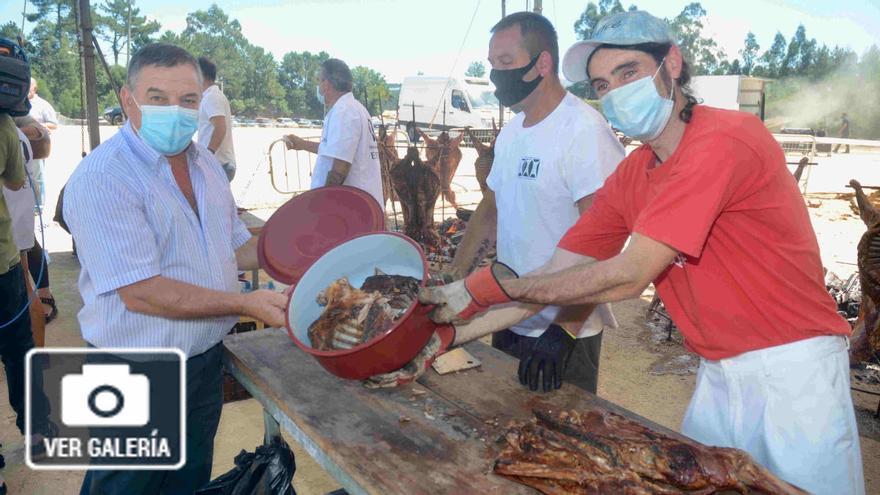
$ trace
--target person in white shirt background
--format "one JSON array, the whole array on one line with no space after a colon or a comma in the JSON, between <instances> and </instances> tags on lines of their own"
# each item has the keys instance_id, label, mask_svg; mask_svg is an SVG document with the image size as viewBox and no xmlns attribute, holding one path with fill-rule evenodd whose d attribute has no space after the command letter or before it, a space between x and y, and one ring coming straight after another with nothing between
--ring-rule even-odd
<instances>
[{"instance_id":1,"label":"person in white shirt background","mask_svg":"<svg viewBox=\"0 0 880 495\"><path fill-rule=\"evenodd\" d=\"M33 246L28 252L28 262L33 277L37 284L38 294L44 306L47 325L58 316L57 304L49 286L49 272L48 265L50 261L49 257L45 254L39 241L35 237ZM28 96L31 106L28 116L35 120L51 133L58 128L58 121L56 112L52 105L37 94L38 86L37 80L32 77ZM44 173L46 156L33 159L33 170L32 175L37 204L37 211L41 212L45 202L45 188ZM38 277L36 271L43 265L42 276ZM45 257L45 262L41 259Z\"/></svg>"},{"instance_id":2,"label":"person in white shirt background","mask_svg":"<svg viewBox=\"0 0 880 495\"><path fill-rule=\"evenodd\" d=\"M57 115L55 110L51 104L37 94L38 86L36 79L32 78L28 97L31 104L31 109L28 115L51 131L57 130L58 124ZM35 178L38 200L38 207L41 209L45 202L45 192L43 174L44 160L40 159L35 161Z\"/></svg>"},{"instance_id":3,"label":"person in white shirt background","mask_svg":"<svg viewBox=\"0 0 880 495\"><path fill-rule=\"evenodd\" d=\"M466 277L483 260L494 242L497 247L497 259L521 275L530 272L550 260L560 238L590 206L595 193L624 157L624 149L603 117L594 109L564 89L558 76L559 54L556 30L545 17L530 12L519 12L507 16L493 27L489 48L490 77L497 88L495 94L501 103L518 114L502 128L495 145L495 155L484 197L471 219L452 265L442 276L449 281ZM617 324L609 305L599 305L590 315L589 308L548 306L533 316L493 334L492 345L520 360L518 373L520 382L533 390L540 388L546 392L560 387L563 380L593 393L597 391L598 369L603 327L615 328ZM562 326L565 321L579 321L581 325Z\"/></svg>"},{"instance_id":4,"label":"person in white shirt background","mask_svg":"<svg viewBox=\"0 0 880 495\"><path fill-rule=\"evenodd\" d=\"M234 179L236 170L235 155L232 134L232 118L230 105L228 99L216 83L217 66L205 57L200 57L198 61L203 77L203 92L199 112L198 142L208 148L221 164L230 182Z\"/></svg>"},{"instance_id":5,"label":"person in white shirt background","mask_svg":"<svg viewBox=\"0 0 880 495\"><path fill-rule=\"evenodd\" d=\"M312 177L311 189L335 185L345 185L359 188L372 195L384 210L384 203L377 143L371 124L369 112L352 94L353 80L350 69L342 60L328 59L322 63L317 90L317 98L324 104L326 111L320 143L306 140L293 134L285 136L287 149L304 150L318 155Z\"/></svg>"}]
</instances>

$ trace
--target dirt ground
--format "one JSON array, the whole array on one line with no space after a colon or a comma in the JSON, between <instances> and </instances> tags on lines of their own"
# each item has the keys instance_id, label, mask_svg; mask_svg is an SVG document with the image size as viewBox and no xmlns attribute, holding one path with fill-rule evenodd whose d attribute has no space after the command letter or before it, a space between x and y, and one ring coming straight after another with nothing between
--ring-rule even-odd
<instances>
[{"instance_id":1,"label":"dirt ground","mask_svg":"<svg viewBox=\"0 0 880 495\"><path fill-rule=\"evenodd\" d=\"M689 371L698 361L683 349L678 338L668 342L665 333L646 324L645 313L652 294L650 289L640 298L620 303L613 306L621 327L605 333L600 368L599 395L669 428L678 429L694 385L694 376ZM880 155L822 156L808 179L806 200L822 251L823 264L844 279L855 270L855 248L865 227L851 210L844 185L853 177L868 185L880 185ZM83 346L76 320L76 313L82 304L76 284L80 266L72 255L69 237L57 225L47 225L45 232L47 248L51 256L51 286L59 305L60 317L47 327L47 343L51 346ZM5 385L0 383L0 441L7 465L0 473L6 480L11 494L65 494L78 492L83 473L64 471L32 471L24 465L22 439L14 425L14 415L8 405ZM232 186L240 205L255 208L280 204L288 197L273 190L270 184L267 150L270 143L287 131L279 129L236 129L235 134L240 169ZM242 449L251 450L262 441L262 416L259 404L251 400L225 405L215 445L214 476L231 469L233 457ZM880 493L880 422L870 416L880 398L853 391L853 399L859 413L861 440L867 493ZM53 135L53 155L48 164L48 211L54 211L54 198L79 160L80 128L65 126ZM297 492L304 495L323 494L340 487L306 453L290 442L296 453L297 469L293 482ZM455 182L462 204L477 202L476 184L473 178L473 150L465 150L465 156ZM253 211L264 219L272 212L272 207ZM116 129L105 126L101 131L105 140ZM308 136L315 131L297 131ZM289 163L295 163L295 157L288 157ZM288 173L288 186L294 174ZM300 173L300 182L308 177ZM307 157L299 157L307 164Z\"/></svg>"}]
</instances>

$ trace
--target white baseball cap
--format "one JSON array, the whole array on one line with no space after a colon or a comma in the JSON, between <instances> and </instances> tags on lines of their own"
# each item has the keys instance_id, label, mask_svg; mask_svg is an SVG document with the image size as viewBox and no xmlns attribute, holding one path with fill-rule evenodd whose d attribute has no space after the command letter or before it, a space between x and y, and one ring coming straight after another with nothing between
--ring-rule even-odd
<instances>
[{"instance_id":1,"label":"white baseball cap","mask_svg":"<svg viewBox=\"0 0 880 495\"><path fill-rule=\"evenodd\" d=\"M591 55L602 44L626 46L647 43L671 43L673 40L666 22L644 11L637 10L608 15L599 21L592 32L590 39L576 42L566 52L563 58L562 69L565 78L572 82L580 82L588 79L587 64Z\"/></svg>"}]
</instances>

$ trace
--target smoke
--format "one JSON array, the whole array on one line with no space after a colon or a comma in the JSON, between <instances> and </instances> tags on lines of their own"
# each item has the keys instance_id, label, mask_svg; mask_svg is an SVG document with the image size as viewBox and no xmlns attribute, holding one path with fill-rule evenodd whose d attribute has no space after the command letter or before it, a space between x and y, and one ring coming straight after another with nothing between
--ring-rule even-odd
<instances>
[{"instance_id":1,"label":"smoke","mask_svg":"<svg viewBox=\"0 0 880 495\"><path fill-rule=\"evenodd\" d=\"M850 137L864 139L880 139L880 78L861 76L855 66L842 67L818 80L814 80L804 77L797 77L774 80L767 84L765 114L768 127L775 131L782 127L807 127L825 130L828 136L837 137L841 122L841 114L846 113L850 121Z\"/></svg>"}]
</instances>

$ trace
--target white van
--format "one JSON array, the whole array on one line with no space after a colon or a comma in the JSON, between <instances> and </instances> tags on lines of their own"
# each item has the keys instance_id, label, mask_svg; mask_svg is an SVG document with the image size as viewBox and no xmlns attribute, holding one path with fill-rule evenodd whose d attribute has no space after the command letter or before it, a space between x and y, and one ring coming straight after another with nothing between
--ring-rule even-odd
<instances>
[{"instance_id":1,"label":"white van","mask_svg":"<svg viewBox=\"0 0 880 495\"><path fill-rule=\"evenodd\" d=\"M466 77L461 79L445 77L425 76L405 77L401 85L399 97L398 118L401 122L415 121L419 127L430 127L440 130L465 127L482 128L491 128L493 117L497 124L499 113L499 103L494 94L495 88L489 80L484 78ZM509 109L505 109L505 123L513 116Z\"/></svg>"}]
</instances>

